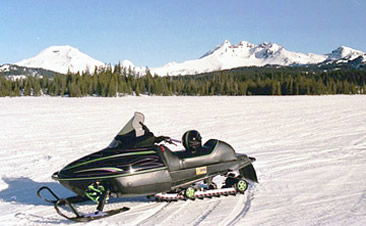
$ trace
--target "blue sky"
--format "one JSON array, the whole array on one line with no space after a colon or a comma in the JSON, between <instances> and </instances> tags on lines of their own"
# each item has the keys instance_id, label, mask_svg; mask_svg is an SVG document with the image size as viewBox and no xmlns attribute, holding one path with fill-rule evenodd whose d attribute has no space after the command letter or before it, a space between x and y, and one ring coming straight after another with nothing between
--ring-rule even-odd
<instances>
[{"instance_id":1,"label":"blue sky","mask_svg":"<svg viewBox=\"0 0 366 226\"><path fill-rule=\"evenodd\" d=\"M206 52L227 39L234 44L244 40L256 44L266 41L280 44L290 51L320 53L327 53L342 45L366 51L366 0L219 0L179 0L135 0L125 1L109 0L103 1L87 0L2 0L0 10L0 64L16 62L34 56L47 47L54 45L70 45L103 62L115 64L125 59L130 59L136 66L161 66L171 61L179 62L200 57Z\"/></svg>"}]
</instances>

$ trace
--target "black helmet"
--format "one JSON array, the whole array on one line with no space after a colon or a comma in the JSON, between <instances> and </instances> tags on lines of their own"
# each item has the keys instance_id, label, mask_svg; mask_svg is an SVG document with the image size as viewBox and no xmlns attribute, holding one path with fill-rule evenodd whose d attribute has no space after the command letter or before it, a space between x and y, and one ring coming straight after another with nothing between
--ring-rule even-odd
<instances>
[{"instance_id":1,"label":"black helmet","mask_svg":"<svg viewBox=\"0 0 366 226\"><path fill-rule=\"evenodd\" d=\"M185 149L192 152L196 152L198 148L200 148L202 143L201 142L201 136L199 132L195 130L190 130L186 132L185 132L182 138L182 142Z\"/></svg>"}]
</instances>

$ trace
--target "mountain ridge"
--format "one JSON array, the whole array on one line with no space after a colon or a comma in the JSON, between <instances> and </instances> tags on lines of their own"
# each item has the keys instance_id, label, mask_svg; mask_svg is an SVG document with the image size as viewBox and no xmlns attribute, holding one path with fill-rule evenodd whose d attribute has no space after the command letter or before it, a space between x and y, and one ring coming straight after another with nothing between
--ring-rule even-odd
<instances>
[{"instance_id":1,"label":"mountain ridge","mask_svg":"<svg viewBox=\"0 0 366 226\"><path fill-rule=\"evenodd\" d=\"M229 69L240 67L253 66L261 67L267 65L291 66L296 65L332 64L354 62L361 64L366 64L366 53L346 46L341 46L329 53L323 54L305 53L289 51L282 46L276 43L266 42L256 45L246 41L242 41L233 45L230 41L226 40L207 52L197 59L188 60L180 63L172 61L160 67L149 68L152 74L157 74L161 76L170 75L181 75L196 74ZM101 67L106 66L106 64L87 55L76 48L68 45L63 46L52 46L45 49L35 56L21 61L14 64L24 67L35 68L41 68L65 74L67 71L76 72L89 70L92 74L95 67ZM124 67L130 67L140 74L144 74L147 68L145 67L138 67L128 60L124 60L119 64Z\"/></svg>"}]
</instances>

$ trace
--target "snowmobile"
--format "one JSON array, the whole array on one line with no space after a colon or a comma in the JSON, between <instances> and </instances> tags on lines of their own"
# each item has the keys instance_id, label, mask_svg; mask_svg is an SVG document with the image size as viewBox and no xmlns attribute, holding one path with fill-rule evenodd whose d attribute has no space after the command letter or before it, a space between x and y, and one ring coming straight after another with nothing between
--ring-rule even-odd
<instances>
[{"instance_id":1,"label":"snowmobile","mask_svg":"<svg viewBox=\"0 0 366 226\"><path fill-rule=\"evenodd\" d=\"M155 137L144 124L145 116L137 111L132 118L115 137L108 147L100 151L88 155L68 164L62 169L51 176L55 180L78 195L67 198L59 198L49 187L43 186L37 192L38 196L44 200L53 204L58 214L72 221L85 222L109 216L126 211L127 207L106 211L102 211L109 197L130 197L143 196L154 197L159 201L185 200L240 193L244 193L248 187L248 180L252 182L258 182L255 170L252 164L256 159L243 154L236 154L233 148L225 142L217 139L210 139L194 153L186 150L180 151L173 151L161 143L175 144L180 141L165 136ZM73 204L91 199L97 206L96 212L88 214L81 214L74 208ZM226 178L223 186L219 187L213 182L213 178L220 175ZM66 207L71 210L72 216L64 214L61 210L61 206ZM53 199L45 198L46 194ZM236 176L233 172L238 172Z\"/></svg>"}]
</instances>

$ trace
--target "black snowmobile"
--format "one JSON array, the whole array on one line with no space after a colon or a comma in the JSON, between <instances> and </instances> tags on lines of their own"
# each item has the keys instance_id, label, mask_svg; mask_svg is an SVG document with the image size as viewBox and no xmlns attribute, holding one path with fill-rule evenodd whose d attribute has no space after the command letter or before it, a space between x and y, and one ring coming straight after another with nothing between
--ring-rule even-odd
<instances>
[{"instance_id":1,"label":"black snowmobile","mask_svg":"<svg viewBox=\"0 0 366 226\"><path fill-rule=\"evenodd\" d=\"M165 136L155 137L144 124L144 117L142 113L136 112L134 116L118 134L107 148L86 156L71 163L52 175L52 179L59 181L62 185L78 195L64 199L60 198L48 187L41 187L37 193L39 197L48 202L53 203L58 214L70 220L77 221L88 221L98 219L125 211L130 208L125 207L108 211L102 211L109 197L126 197L145 196L154 197L158 200L184 200L240 193L244 193L248 187L248 180L258 183L255 171L251 163L256 159L243 154L236 154L233 148L228 144L222 141L214 139L208 140L202 147L199 134L191 131L183 135L183 144L187 150L174 152L164 145L157 145L162 142L173 143L177 141ZM97 205L97 211L90 214L82 214L77 211L72 204L92 199ZM219 187L213 182L213 178L219 175L225 176L226 178L223 186ZM75 216L69 217L61 211L61 206L68 207ZM47 199L43 196L47 193L55 199ZM236 176L233 172L238 172Z\"/></svg>"}]
</instances>

